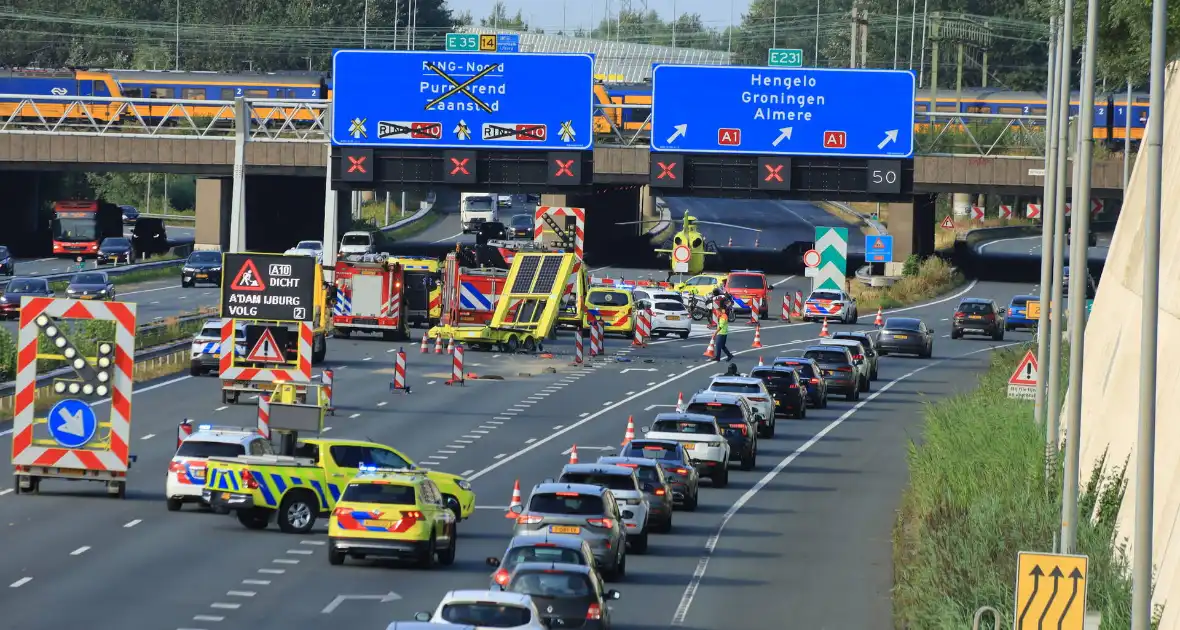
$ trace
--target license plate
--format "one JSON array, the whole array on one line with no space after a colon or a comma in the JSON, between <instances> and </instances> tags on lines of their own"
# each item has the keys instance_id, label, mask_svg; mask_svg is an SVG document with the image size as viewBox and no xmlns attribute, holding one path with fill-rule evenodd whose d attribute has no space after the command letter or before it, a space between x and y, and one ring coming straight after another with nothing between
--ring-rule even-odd
<instances>
[{"instance_id":1,"label":"license plate","mask_svg":"<svg viewBox=\"0 0 1180 630\"><path fill-rule=\"evenodd\" d=\"M908 339L908 336L906 335L895 335L894 338L903 340Z\"/></svg>"},{"instance_id":2,"label":"license plate","mask_svg":"<svg viewBox=\"0 0 1180 630\"><path fill-rule=\"evenodd\" d=\"M376 527L387 528L393 525L394 521L386 520L369 520L364 522L364 525L369 526Z\"/></svg>"},{"instance_id":3,"label":"license plate","mask_svg":"<svg viewBox=\"0 0 1180 630\"><path fill-rule=\"evenodd\" d=\"M377 324L377 320L372 318L355 318L352 322L356 324L375 325Z\"/></svg>"},{"instance_id":4,"label":"license plate","mask_svg":"<svg viewBox=\"0 0 1180 630\"><path fill-rule=\"evenodd\" d=\"M195 274L195 277L200 279L204 279L208 277L208 274L202 273L199 273Z\"/></svg>"},{"instance_id":5,"label":"license plate","mask_svg":"<svg viewBox=\"0 0 1180 630\"><path fill-rule=\"evenodd\" d=\"M581 528L578 526L551 526L550 529L551 532L557 534L579 534Z\"/></svg>"},{"instance_id":6,"label":"license plate","mask_svg":"<svg viewBox=\"0 0 1180 630\"><path fill-rule=\"evenodd\" d=\"M970 318L968 319L977 320L982 319L982 316L976 315L972 315L968 317Z\"/></svg>"},{"instance_id":7,"label":"license plate","mask_svg":"<svg viewBox=\"0 0 1180 630\"><path fill-rule=\"evenodd\" d=\"M694 450L694 449L696 445L694 444L689 443L685 443L683 447L687 450Z\"/></svg>"},{"instance_id":8,"label":"license plate","mask_svg":"<svg viewBox=\"0 0 1180 630\"><path fill-rule=\"evenodd\" d=\"M220 497L224 500L229 500L231 495L227 492L223 492Z\"/></svg>"},{"instance_id":9,"label":"license plate","mask_svg":"<svg viewBox=\"0 0 1180 630\"><path fill-rule=\"evenodd\" d=\"M669 321L678 321L681 319L680 316L667 316L665 319Z\"/></svg>"}]
</instances>

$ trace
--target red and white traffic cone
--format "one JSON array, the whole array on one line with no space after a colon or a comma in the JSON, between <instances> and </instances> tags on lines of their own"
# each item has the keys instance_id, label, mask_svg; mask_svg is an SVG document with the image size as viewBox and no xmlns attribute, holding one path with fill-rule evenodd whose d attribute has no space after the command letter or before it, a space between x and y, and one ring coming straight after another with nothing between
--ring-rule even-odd
<instances>
[{"instance_id":1,"label":"red and white traffic cone","mask_svg":"<svg viewBox=\"0 0 1180 630\"><path fill-rule=\"evenodd\" d=\"M679 413L683 413L685 408L683 393L679 391L676 406L676 411Z\"/></svg>"},{"instance_id":2,"label":"red and white traffic cone","mask_svg":"<svg viewBox=\"0 0 1180 630\"><path fill-rule=\"evenodd\" d=\"M763 347L760 339L760 326L755 326L755 333L753 341L751 348L757 349Z\"/></svg>"},{"instance_id":3,"label":"red and white traffic cone","mask_svg":"<svg viewBox=\"0 0 1180 630\"><path fill-rule=\"evenodd\" d=\"M446 350L447 354L453 354L455 347L455 342L454 337L449 337L448 342Z\"/></svg>"},{"instance_id":4,"label":"red and white traffic cone","mask_svg":"<svg viewBox=\"0 0 1180 630\"><path fill-rule=\"evenodd\" d=\"M763 357L761 356L759 357L758 366L760 367L764 366Z\"/></svg>"},{"instance_id":5,"label":"red and white traffic cone","mask_svg":"<svg viewBox=\"0 0 1180 630\"><path fill-rule=\"evenodd\" d=\"M710 317L708 325L708 329L716 329L718 325L717 323L718 315L717 311L714 307L710 313Z\"/></svg>"},{"instance_id":6,"label":"red and white traffic cone","mask_svg":"<svg viewBox=\"0 0 1180 630\"><path fill-rule=\"evenodd\" d=\"M707 358L711 359L715 357L715 343L716 333L711 338L706 350L703 356Z\"/></svg>"},{"instance_id":7,"label":"red and white traffic cone","mask_svg":"<svg viewBox=\"0 0 1180 630\"><path fill-rule=\"evenodd\" d=\"M569 460L568 464L579 464L579 459L576 444L571 447Z\"/></svg>"},{"instance_id":8,"label":"red and white traffic cone","mask_svg":"<svg viewBox=\"0 0 1180 630\"><path fill-rule=\"evenodd\" d=\"M624 439L621 445L626 447L635 437L635 428L633 420L633 416L629 416L626 428L625 433Z\"/></svg>"},{"instance_id":9,"label":"red and white traffic cone","mask_svg":"<svg viewBox=\"0 0 1180 630\"><path fill-rule=\"evenodd\" d=\"M194 430L194 426L192 423L191 419L185 419L178 425L177 444L177 448L178 450L181 444L187 437L192 435Z\"/></svg>"},{"instance_id":10,"label":"red and white traffic cone","mask_svg":"<svg viewBox=\"0 0 1180 630\"><path fill-rule=\"evenodd\" d=\"M821 330L819 334L820 337L826 337L830 336L828 326L827 318L824 318Z\"/></svg>"},{"instance_id":11,"label":"red and white traffic cone","mask_svg":"<svg viewBox=\"0 0 1180 630\"><path fill-rule=\"evenodd\" d=\"M883 312L880 306L879 307L874 320L874 325L877 327L883 327Z\"/></svg>"},{"instance_id":12,"label":"red and white traffic cone","mask_svg":"<svg viewBox=\"0 0 1180 630\"><path fill-rule=\"evenodd\" d=\"M783 296L782 305L781 320L789 322L791 318L791 306L790 308L791 300L788 294Z\"/></svg>"},{"instance_id":13,"label":"red and white traffic cone","mask_svg":"<svg viewBox=\"0 0 1180 630\"><path fill-rule=\"evenodd\" d=\"M400 391L406 394L410 393L410 388L406 382L406 353L400 347L398 351L395 355L395 360L393 380L390 387L390 391Z\"/></svg>"},{"instance_id":14,"label":"red and white traffic cone","mask_svg":"<svg viewBox=\"0 0 1180 630\"><path fill-rule=\"evenodd\" d=\"M323 387L327 405L327 410L330 415L335 415L335 409L333 399L334 377L334 371L330 369L325 369L321 374L321 380Z\"/></svg>"},{"instance_id":15,"label":"red and white traffic cone","mask_svg":"<svg viewBox=\"0 0 1180 630\"><path fill-rule=\"evenodd\" d=\"M732 237L733 236L729 237L727 246L730 247L734 246L733 245L733 241Z\"/></svg>"},{"instance_id":16,"label":"red and white traffic cone","mask_svg":"<svg viewBox=\"0 0 1180 630\"><path fill-rule=\"evenodd\" d=\"M519 506L523 506L522 498L519 480L516 480L514 486L508 512L505 516L510 519L516 519L518 515L510 510L514 507Z\"/></svg>"},{"instance_id":17,"label":"red and white traffic cone","mask_svg":"<svg viewBox=\"0 0 1180 630\"><path fill-rule=\"evenodd\" d=\"M434 354L442 354L443 350L441 333L435 339Z\"/></svg>"},{"instance_id":18,"label":"red and white traffic cone","mask_svg":"<svg viewBox=\"0 0 1180 630\"><path fill-rule=\"evenodd\" d=\"M420 346L420 353L429 353L428 340L427 333L423 333Z\"/></svg>"}]
</instances>

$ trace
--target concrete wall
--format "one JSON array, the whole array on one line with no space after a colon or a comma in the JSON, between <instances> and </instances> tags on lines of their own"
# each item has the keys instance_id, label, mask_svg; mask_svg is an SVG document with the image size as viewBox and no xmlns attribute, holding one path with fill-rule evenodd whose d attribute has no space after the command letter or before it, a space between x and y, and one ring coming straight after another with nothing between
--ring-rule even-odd
<instances>
[{"instance_id":1,"label":"concrete wall","mask_svg":"<svg viewBox=\"0 0 1180 630\"><path fill-rule=\"evenodd\" d=\"M1134 502L1138 488L1134 481L1134 459L1136 436L1143 275L1142 248L1146 177L1146 165L1140 160L1136 165L1110 249L1087 330L1084 356L1081 477L1084 484L1096 462L1107 452L1107 468L1119 467L1130 456L1129 483L1118 519L1118 539L1130 539L1134 525ZM1175 350L1180 347L1180 217L1174 211L1180 204L1180 99L1174 96L1166 100L1164 124L1163 211L1161 248L1157 407L1158 420L1153 554L1158 573L1154 603L1168 603L1159 630L1180 629L1180 539L1174 535L1180 508L1180 460L1176 457L1180 444L1180 400L1172 390L1180 380L1180 363L1175 360ZM1174 88L1180 67L1174 64L1168 71L1168 86Z\"/></svg>"},{"instance_id":2,"label":"concrete wall","mask_svg":"<svg viewBox=\"0 0 1180 630\"><path fill-rule=\"evenodd\" d=\"M248 250L259 252L281 252L291 247L299 240L321 240L323 233L323 214L325 206L325 190L322 178L270 176L246 176L246 241ZM232 180L228 178L208 178L197 181L196 220L196 243L199 249L226 249L229 237L229 223L232 204ZM350 215L348 193L334 192L338 197L338 222L340 233L345 232L350 224Z\"/></svg>"}]
</instances>

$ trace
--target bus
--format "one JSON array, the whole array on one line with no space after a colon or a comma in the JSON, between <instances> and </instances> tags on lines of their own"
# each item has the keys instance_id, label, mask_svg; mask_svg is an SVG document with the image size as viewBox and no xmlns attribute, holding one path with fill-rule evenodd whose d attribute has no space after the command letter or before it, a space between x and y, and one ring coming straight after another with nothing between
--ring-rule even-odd
<instances>
[{"instance_id":1,"label":"bus","mask_svg":"<svg viewBox=\"0 0 1180 630\"><path fill-rule=\"evenodd\" d=\"M122 212L118 206L100 201L59 201L54 203L54 212L52 222L52 250L54 256L93 256L97 254L98 247L104 238L123 236Z\"/></svg>"}]
</instances>

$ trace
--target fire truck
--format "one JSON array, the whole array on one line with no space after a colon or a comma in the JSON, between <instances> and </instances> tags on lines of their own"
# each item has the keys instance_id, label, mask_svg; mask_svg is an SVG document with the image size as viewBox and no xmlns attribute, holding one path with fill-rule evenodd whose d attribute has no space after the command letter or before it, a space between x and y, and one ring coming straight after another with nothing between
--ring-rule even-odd
<instances>
[{"instance_id":1,"label":"fire truck","mask_svg":"<svg viewBox=\"0 0 1180 630\"><path fill-rule=\"evenodd\" d=\"M405 256L395 255L388 258L391 264L396 263L400 265L404 273L403 316L409 325L424 325L428 328L439 324L442 309L441 294L440 262L436 258L421 256Z\"/></svg>"},{"instance_id":2,"label":"fire truck","mask_svg":"<svg viewBox=\"0 0 1180 630\"><path fill-rule=\"evenodd\" d=\"M444 326L484 326L491 322L500 295L503 291L509 270L488 267L474 269L462 267L459 262L457 253L453 252L446 256L442 269L443 303L441 322Z\"/></svg>"},{"instance_id":3,"label":"fire truck","mask_svg":"<svg viewBox=\"0 0 1180 630\"><path fill-rule=\"evenodd\" d=\"M370 255L345 257L337 261L335 279L336 289L332 320L336 336L346 338L354 332L380 333L386 341L409 340L405 307L405 273L401 264L390 261L383 253Z\"/></svg>"}]
</instances>

